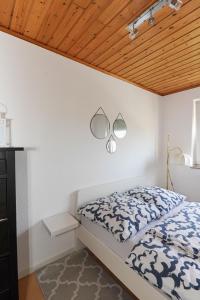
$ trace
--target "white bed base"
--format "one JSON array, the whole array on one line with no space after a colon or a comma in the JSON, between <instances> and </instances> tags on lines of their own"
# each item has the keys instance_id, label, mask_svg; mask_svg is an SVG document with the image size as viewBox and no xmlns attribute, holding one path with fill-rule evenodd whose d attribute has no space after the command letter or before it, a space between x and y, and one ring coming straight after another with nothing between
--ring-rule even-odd
<instances>
[{"instance_id":1,"label":"white bed base","mask_svg":"<svg viewBox=\"0 0 200 300\"><path fill-rule=\"evenodd\" d=\"M121 258L108 247L98 239L85 228L81 225L77 230L77 237L108 269L140 300L164 300L168 299L162 292L151 285L130 268ZM139 184L155 184L154 178L139 177L131 178L124 180L101 185L84 189L78 192L78 196L77 203L78 207L83 204L95 199L100 196L105 196L115 191L124 191Z\"/></svg>"}]
</instances>

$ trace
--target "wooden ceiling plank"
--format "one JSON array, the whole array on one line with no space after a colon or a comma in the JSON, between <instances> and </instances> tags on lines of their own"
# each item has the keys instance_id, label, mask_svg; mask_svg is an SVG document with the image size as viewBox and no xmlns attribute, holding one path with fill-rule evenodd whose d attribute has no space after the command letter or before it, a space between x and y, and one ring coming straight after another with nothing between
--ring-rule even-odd
<instances>
[{"instance_id":1,"label":"wooden ceiling plank","mask_svg":"<svg viewBox=\"0 0 200 300\"><path fill-rule=\"evenodd\" d=\"M187 82L191 82L192 84L193 80L199 79L200 81L200 75L198 71L196 73L194 70L194 74L191 74L185 75L181 77L177 77L176 80L174 77L174 80L168 81L165 83L158 85L157 85L154 87L150 87L156 90L160 88L161 86L164 90L164 88L168 87L168 88L172 86L173 84L177 86L180 84L184 85L186 81ZM148 87L148 85L146 85L144 86Z\"/></svg>"},{"instance_id":2,"label":"wooden ceiling plank","mask_svg":"<svg viewBox=\"0 0 200 300\"><path fill-rule=\"evenodd\" d=\"M79 6L80 7L84 9L88 7L91 2L91 0L74 0L74 4Z\"/></svg>"},{"instance_id":3,"label":"wooden ceiling plank","mask_svg":"<svg viewBox=\"0 0 200 300\"><path fill-rule=\"evenodd\" d=\"M26 24L23 32L25 35L33 39L35 39L36 38L43 21L49 9L52 2L52 0L45 0L41 1L34 1L33 5L31 10Z\"/></svg>"},{"instance_id":4,"label":"wooden ceiling plank","mask_svg":"<svg viewBox=\"0 0 200 300\"><path fill-rule=\"evenodd\" d=\"M184 75L180 77L180 76L176 78L172 78L172 79L165 82L161 84L151 86L151 88L155 89L156 90L162 87L163 88L172 86L170 85L174 83L177 85L180 83L184 83L186 81L193 80L195 78L199 78L200 80L200 75L199 70L196 71L192 72L184 74ZM147 87L148 87L148 85L144 85Z\"/></svg>"},{"instance_id":5,"label":"wooden ceiling plank","mask_svg":"<svg viewBox=\"0 0 200 300\"><path fill-rule=\"evenodd\" d=\"M130 64L130 67L128 67L122 71L118 72L115 73L119 75L119 76L128 77L133 74L144 72L144 68L148 68L152 69L152 67L155 68L157 63L158 62L172 56L172 55L178 51L182 51L188 47L192 46L199 42L199 38L198 29L194 34L194 38L192 34L189 36L184 36L183 39L180 39L174 42L173 43L173 39L167 46L168 47L161 47L159 51L155 51L152 55L147 56L146 58L141 58L140 56L140 60L132 64ZM190 36L192 37L190 40Z\"/></svg>"},{"instance_id":6,"label":"wooden ceiling plank","mask_svg":"<svg viewBox=\"0 0 200 300\"><path fill-rule=\"evenodd\" d=\"M167 82L167 80L169 80L175 78L176 80L177 76L179 78L183 76L184 74L188 74L188 72L193 71L197 70L195 69L200 69L200 55L199 57L199 61L193 65L190 65L177 71L176 69L173 70L169 73L163 77L159 79L155 80L151 82L143 81L141 82L145 85L150 85L152 86L161 84Z\"/></svg>"},{"instance_id":7,"label":"wooden ceiling plank","mask_svg":"<svg viewBox=\"0 0 200 300\"><path fill-rule=\"evenodd\" d=\"M158 80L161 79L166 78L166 76L172 75L177 72L180 71L181 71L187 68L191 68L192 67L200 62L200 55L197 55L195 60L193 54L188 61L187 59L183 65L183 62L179 63L180 64L173 65L170 67L163 70L161 74L160 72L155 76L150 75L146 77L147 78L141 80L140 78L136 79L139 81L146 82L144 83L150 84L158 79Z\"/></svg>"},{"instance_id":8,"label":"wooden ceiling plank","mask_svg":"<svg viewBox=\"0 0 200 300\"><path fill-rule=\"evenodd\" d=\"M68 51L69 54L75 56L84 48L88 45L91 40L95 39L96 36L101 30L105 28L106 24L110 22L113 18L115 18L117 14L119 14L122 9L130 3L130 0L114 0L109 6L105 8L105 9L88 29L85 31L81 37Z\"/></svg>"},{"instance_id":9,"label":"wooden ceiling plank","mask_svg":"<svg viewBox=\"0 0 200 300\"><path fill-rule=\"evenodd\" d=\"M191 68L198 64L200 60L200 55L197 55L195 60L194 60L192 55L191 57L192 61L186 61L184 65L182 61L181 64L182 65L176 66L177 65L172 66L167 70L163 70L162 74L161 72L159 77L158 75L154 77L150 76L145 79L140 80L139 78L138 81L141 81L147 84L152 84L156 82L164 80L170 77L175 75L180 72L185 72L183 71Z\"/></svg>"},{"instance_id":10,"label":"wooden ceiling plank","mask_svg":"<svg viewBox=\"0 0 200 300\"><path fill-rule=\"evenodd\" d=\"M88 43L95 38L98 33L105 27L99 20L95 20L89 28L85 31L81 37L67 52L69 54L73 56L75 56L86 46L87 46Z\"/></svg>"},{"instance_id":11,"label":"wooden ceiling plank","mask_svg":"<svg viewBox=\"0 0 200 300\"><path fill-rule=\"evenodd\" d=\"M165 25L164 29L159 34L152 37L146 38L141 45L135 48L134 45L134 41L132 42L131 46L127 47L121 51L117 57L117 60L106 67L107 70L112 71L116 73L119 72L129 66L130 60L140 54L145 56L147 51L149 55L151 50L153 46L157 50L159 49L158 44L167 38L170 38L171 35L176 33L192 22L199 18L200 1L193 0L196 1L192 6L190 2L183 7L181 11L180 10L176 16L171 17L173 21L173 25L169 26L168 22L165 19ZM103 68L102 63L100 66ZM166 42L167 43L168 39Z\"/></svg>"},{"instance_id":12,"label":"wooden ceiling plank","mask_svg":"<svg viewBox=\"0 0 200 300\"><path fill-rule=\"evenodd\" d=\"M100 22L105 25L106 25L123 10L126 6L132 2L132 0L115 0L111 2L111 3L103 12L98 18L99 22Z\"/></svg>"},{"instance_id":13,"label":"wooden ceiling plank","mask_svg":"<svg viewBox=\"0 0 200 300\"><path fill-rule=\"evenodd\" d=\"M198 36L197 38L192 40L187 48L187 45L182 45L181 49L180 47L180 52L176 52L176 50L173 50L169 55L167 54L161 58L162 57L158 57L155 61L155 64L147 63L144 66L144 68L141 66L132 70L132 72L129 72L129 76L123 76L124 78L131 79L133 80L134 78L139 79L140 75L149 74L152 72L157 72L158 74L162 72L169 66L180 61L182 61L183 63L182 57L183 57L187 58L195 55L194 51L198 51L199 49L199 42L200 38Z\"/></svg>"},{"instance_id":14,"label":"wooden ceiling plank","mask_svg":"<svg viewBox=\"0 0 200 300\"><path fill-rule=\"evenodd\" d=\"M91 3L85 11L77 23L58 46L58 49L66 53L76 42L89 27L93 25L91 24L96 20L103 10L107 7L110 2L109 0L96 0L95 2L91 2Z\"/></svg>"},{"instance_id":15,"label":"wooden ceiling plank","mask_svg":"<svg viewBox=\"0 0 200 300\"><path fill-rule=\"evenodd\" d=\"M57 28L67 12L72 0L52 0L52 3L47 12L45 18L44 18L39 31L37 35L36 40L45 44L46 44L53 34Z\"/></svg>"},{"instance_id":16,"label":"wooden ceiling plank","mask_svg":"<svg viewBox=\"0 0 200 300\"><path fill-rule=\"evenodd\" d=\"M168 62L166 65L166 71L165 68L159 68L159 72L157 74L156 78L159 78L159 74L164 76L165 72L166 74L167 75L171 70L175 70L180 68L185 65L183 64L189 65L193 64L199 60L200 51L198 48L198 50L194 52L194 54L190 52L182 58L180 57L176 59L170 63ZM151 78L152 76L151 74L147 72L148 76L147 75L146 79L141 79L134 76L132 79L132 77L128 78L123 78L125 79L134 81L135 80L145 82Z\"/></svg>"},{"instance_id":17,"label":"wooden ceiling plank","mask_svg":"<svg viewBox=\"0 0 200 300\"><path fill-rule=\"evenodd\" d=\"M164 39L140 54L139 54L135 57L129 60L129 65L116 73L120 74L121 75L129 76L129 74L133 68L138 68L138 69L146 67L155 63L156 62L155 60L160 58L160 55L167 53L174 50L176 46L177 47L183 47L181 46L185 44L183 43L189 42L190 38L193 39L193 37L199 36L199 19L195 20L195 21L184 27L179 31Z\"/></svg>"},{"instance_id":18,"label":"wooden ceiling plank","mask_svg":"<svg viewBox=\"0 0 200 300\"><path fill-rule=\"evenodd\" d=\"M153 89L158 90L162 88L164 90L165 88L169 88L174 85L176 85L176 87L180 86L184 86L187 83L191 83L191 84L195 81L200 81L200 77L199 73L195 73L197 74L191 75L191 74L187 76L187 75L183 77L168 82L168 83L154 87L156 88ZM146 86L147 88L149 87L147 86ZM151 88L153 88L152 86Z\"/></svg>"},{"instance_id":19,"label":"wooden ceiling plank","mask_svg":"<svg viewBox=\"0 0 200 300\"><path fill-rule=\"evenodd\" d=\"M127 33L127 29L124 25L115 33L105 41L88 56L86 57L87 61L95 65L99 65L111 57L125 47L130 43L130 40ZM155 15L157 23L157 24L167 16L172 13L170 8L169 7L165 7ZM139 33L137 39L137 40L145 33L150 30L149 24L145 21L140 27Z\"/></svg>"},{"instance_id":20,"label":"wooden ceiling plank","mask_svg":"<svg viewBox=\"0 0 200 300\"><path fill-rule=\"evenodd\" d=\"M167 60L167 61L162 63L161 68L159 68L159 72L157 74L157 78L156 76L155 81L158 77L159 79L159 74L164 76L164 74L168 72L174 68L179 67L184 65L184 60L189 64L194 61L197 60L200 53L200 51L199 46L194 52L194 53L187 50L187 51L182 57L181 54L178 56L173 58L173 60ZM150 80L150 79L154 77L147 71L147 75L146 79L141 79L134 75L134 76L127 78L123 78L128 80L135 81L133 80L141 81L145 82ZM166 64L166 68L164 67ZM154 79L151 80L152 82Z\"/></svg>"},{"instance_id":21,"label":"wooden ceiling plank","mask_svg":"<svg viewBox=\"0 0 200 300\"><path fill-rule=\"evenodd\" d=\"M91 41L83 50L79 52L77 56L78 58L86 60L86 58L92 51L98 47L107 39L111 36L119 29L123 26L127 26L128 23L134 18L134 14L135 14L135 18L154 2L156 1L154 0L149 0L151 1L143 0L134 0L136 1L132 2L127 6L124 9L121 13L117 15L115 19L114 19L108 24L107 25L104 30L103 30L98 34L97 34L96 38Z\"/></svg>"},{"instance_id":22,"label":"wooden ceiling plank","mask_svg":"<svg viewBox=\"0 0 200 300\"><path fill-rule=\"evenodd\" d=\"M176 83L172 84L169 85L171 86L165 87L161 87L156 90L156 91L159 95L161 92L162 96L165 95L175 93L179 91L183 91L189 89L195 88L196 87L200 87L200 78L198 77L194 77L192 78L184 79L184 81L177 84Z\"/></svg>"},{"instance_id":23,"label":"wooden ceiling plank","mask_svg":"<svg viewBox=\"0 0 200 300\"><path fill-rule=\"evenodd\" d=\"M173 91L172 89L164 90L163 91L161 96L165 96L170 95L176 93L182 92L188 90L196 88L200 86L200 79L198 82L198 79L195 83L195 81L189 84L189 85L187 84L183 86L179 87L175 86L173 87Z\"/></svg>"},{"instance_id":24,"label":"wooden ceiling plank","mask_svg":"<svg viewBox=\"0 0 200 300\"><path fill-rule=\"evenodd\" d=\"M10 25L10 29L20 33L23 33L25 27L28 20L33 3L33 1L31 0L30 1L24 0L16 0L13 12L13 14Z\"/></svg>"},{"instance_id":25,"label":"wooden ceiling plank","mask_svg":"<svg viewBox=\"0 0 200 300\"><path fill-rule=\"evenodd\" d=\"M14 8L15 0L1 0L0 3L0 26L10 27L9 26L12 16L12 13Z\"/></svg>"},{"instance_id":26,"label":"wooden ceiling plank","mask_svg":"<svg viewBox=\"0 0 200 300\"><path fill-rule=\"evenodd\" d=\"M175 88L175 87L177 88L182 87L187 83L193 84L195 81L195 85L196 85L198 81L200 85L200 77L199 73L196 73L196 74L188 76L182 77L184 78L179 78L179 80L178 81L174 81L170 83L170 86L169 84L163 85L161 87L163 90L163 91L167 89L171 89L171 90ZM160 87L158 88L159 90L160 88Z\"/></svg>"},{"instance_id":27,"label":"wooden ceiling plank","mask_svg":"<svg viewBox=\"0 0 200 300\"><path fill-rule=\"evenodd\" d=\"M158 58L155 63L155 65L150 65L149 68L145 68L145 66L143 70L141 67L134 69L136 70L133 69L132 75L123 78L129 78L134 79L134 77L139 78L139 75L144 74L145 71L147 75L148 74L152 71L159 70L161 72L167 68L167 67L173 65L171 64L177 63L180 61L184 61L182 60L184 56L184 60L185 59L189 57L194 56L199 50L199 39L198 37L198 42L193 45L190 47L186 47L179 52L174 51L173 56L171 53L171 56L167 56L163 59Z\"/></svg>"},{"instance_id":28,"label":"wooden ceiling plank","mask_svg":"<svg viewBox=\"0 0 200 300\"><path fill-rule=\"evenodd\" d=\"M137 78L140 80L144 79L150 76L153 78L155 76L157 76L162 72L166 70L167 72L167 68L165 64L164 66L163 64L159 66L155 66L151 65L147 68L143 68L145 69L138 71L136 74L135 70L133 71L132 71L131 75L127 76L123 76L126 78L130 78L135 77L133 76L137 74ZM182 61L181 63L178 64L182 65Z\"/></svg>"},{"instance_id":29,"label":"wooden ceiling plank","mask_svg":"<svg viewBox=\"0 0 200 300\"><path fill-rule=\"evenodd\" d=\"M172 85L172 89L171 87L165 88L161 88L163 92L161 93L165 94L169 94L174 93L180 91L182 91L186 89L190 89L195 87L199 87L200 85L200 80L199 78L195 78L191 80L185 80L184 82L177 85L176 84Z\"/></svg>"},{"instance_id":30,"label":"wooden ceiling plank","mask_svg":"<svg viewBox=\"0 0 200 300\"><path fill-rule=\"evenodd\" d=\"M156 63L161 60L161 57L163 59L169 56L176 51L177 51L177 48L181 50L186 49L187 45L191 46L198 42L199 40L199 35L198 22L196 22L188 28L191 29L191 27L195 28L195 26L198 28L193 31L192 31L174 41L173 35L170 43L163 47L160 47L160 49L154 52L146 57L142 58L144 57L139 56L140 59L126 68L126 72L124 71L120 71L119 74L124 76L125 77L129 77L133 72L135 73L140 70L144 71L144 68L147 68L152 66L155 67Z\"/></svg>"},{"instance_id":31,"label":"wooden ceiling plank","mask_svg":"<svg viewBox=\"0 0 200 300\"><path fill-rule=\"evenodd\" d=\"M123 35L124 32L123 30L123 33L122 32L122 30L118 32L120 33L117 35L117 34L113 37L115 40L115 42L117 42L120 36L121 38L121 35ZM122 28L124 29L124 27ZM94 24L94 23L93 22L93 24Z\"/></svg>"},{"instance_id":32,"label":"wooden ceiling plank","mask_svg":"<svg viewBox=\"0 0 200 300\"><path fill-rule=\"evenodd\" d=\"M106 38L111 36L116 30L116 28L120 28L126 21L125 20L125 16L128 11L126 7L120 14L113 19L109 25L109 26L104 27L103 30L100 31L83 49L81 49L76 56L80 59L82 59L86 60L85 58L93 49L94 48L98 47Z\"/></svg>"},{"instance_id":33,"label":"wooden ceiling plank","mask_svg":"<svg viewBox=\"0 0 200 300\"><path fill-rule=\"evenodd\" d=\"M74 3L72 3L69 8L67 12L56 30L48 42L48 45L52 46L50 47L58 48L59 45L76 24L82 15L84 11L84 9Z\"/></svg>"},{"instance_id":34,"label":"wooden ceiling plank","mask_svg":"<svg viewBox=\"0 0 200 300\"><path fill-rule=\"evenodd\" d=\"M146 74L148 74L152 71L155 71L157 67L157 70L158 68L161 75L162 73L165 69L166 68L176 64L180 62L184 64L184 60L182 59L186 59L185 60L199 54L199 43L196 44L188 48L187 47L179 53L180 52L178 52L174 54L170 57L165 58L164 60L160 60L156 62L156 66L150 66L149 68L143 69L143 71L145 70L146 72ZM140 72L139 72L137 76L137 69L132 75L126 78L127 77L123 77L127 79L134 80L136 76L137 80L138 79ZM141 72L142 70L142 69L140 70Z\"/></svg>"}]
</instances>

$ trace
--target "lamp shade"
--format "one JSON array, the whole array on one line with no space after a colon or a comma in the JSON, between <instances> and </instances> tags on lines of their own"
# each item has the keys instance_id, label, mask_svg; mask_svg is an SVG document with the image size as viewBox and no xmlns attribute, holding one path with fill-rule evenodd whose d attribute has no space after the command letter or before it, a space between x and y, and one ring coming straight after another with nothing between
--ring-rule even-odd
<instances>
[{"instance_id":1,"label":"lamp shade","mask_svg":"<svg viewBox=\"0 0 200 300\"><path fill-rule=\"evenodd\" d=\"M171 150L169 154L169 158L170 164L179 165L191 166L192 164L192 157L190 155L183 153L181 149L179 148L175 148Z\"/></svg>"}]
</instances>

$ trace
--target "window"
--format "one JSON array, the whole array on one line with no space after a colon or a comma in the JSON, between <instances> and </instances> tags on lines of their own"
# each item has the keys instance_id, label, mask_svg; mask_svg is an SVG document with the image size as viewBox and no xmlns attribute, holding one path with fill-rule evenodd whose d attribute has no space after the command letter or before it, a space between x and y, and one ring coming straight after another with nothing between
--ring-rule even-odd
<instances>
[{"instance_id":1,"label":"window","mask_svg":"<svg viewBox=\"0 0 200 300\"><path fill-rule=\"evenodd\" d=\"M193 115L192 134L192 164L195 168L196 167L200 168L200 99L195 99L193 102Z\"/></svg>"}]
</instances>

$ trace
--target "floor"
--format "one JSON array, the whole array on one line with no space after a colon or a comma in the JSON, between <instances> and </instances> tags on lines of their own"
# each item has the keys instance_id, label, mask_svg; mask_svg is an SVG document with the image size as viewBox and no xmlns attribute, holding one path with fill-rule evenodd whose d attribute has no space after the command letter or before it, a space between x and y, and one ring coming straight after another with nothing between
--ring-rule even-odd
<instances>
[{"instance_id":1,"label":"floor","mask_svg":"<svg viewBox=\"0 0 200 300\"><path fill-rule=\"evenodd\" d=\"M44 300L44 298L42 294L42 292L38 284L35 274L32 274L28 276L19 280L19 300Z\"/></svg>"}]
</instances>

